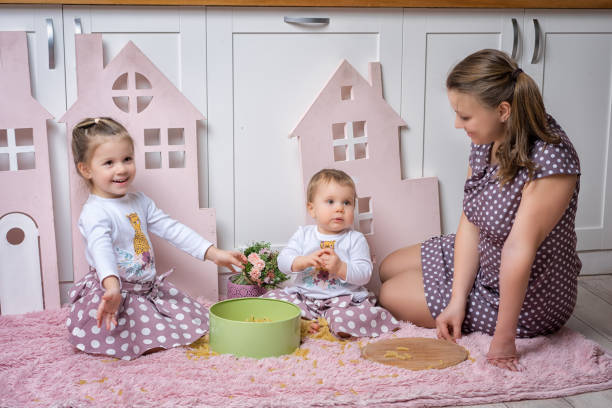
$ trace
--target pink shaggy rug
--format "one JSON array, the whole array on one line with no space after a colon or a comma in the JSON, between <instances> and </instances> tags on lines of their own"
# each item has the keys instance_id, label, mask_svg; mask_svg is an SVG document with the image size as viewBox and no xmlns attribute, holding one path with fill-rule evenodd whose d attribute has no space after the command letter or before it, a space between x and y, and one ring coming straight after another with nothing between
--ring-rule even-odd
<instances>
[{"instance_id":1,"label":"pink shaggy rug","mask_svg":"<svg viewBox=\"0 0 612 408\"><path fill-rule=\"evenodd\" d=\"M0 407L98 407L120 406L139 407L209 407L364 406L426 406L467 405L526 399L550 398L612 388L612 356L601 351L596 344L567 328L552 336L517 341L525 371L514 373L488 365L484 357L491 338L480 334L472 334L460 340L460 344L469 350L471 358L457 366L442 370L412 371L378 364L360 358L360 342L339 343L307 338L296 355L258 360L227 355L195 358L184 347L148 355L129 362L88 355L77 351L68 342L64 322L67 315L67 309L0 317ZM434 331L404 323L396 337L435 337Z\"/></svg>"}]
</instances>

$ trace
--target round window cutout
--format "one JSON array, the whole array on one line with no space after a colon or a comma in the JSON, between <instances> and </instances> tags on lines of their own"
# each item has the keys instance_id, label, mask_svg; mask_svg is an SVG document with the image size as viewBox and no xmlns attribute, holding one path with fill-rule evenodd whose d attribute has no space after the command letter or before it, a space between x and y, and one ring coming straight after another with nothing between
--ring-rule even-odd
<instances>
[{"instance_id":1,"label":"round window cutout","mask_svg":"<svg viewBox=\"0 0 612 408\"><path fill-rule=\"evenodd\" d=\"M25 234L23 230L19 228L11 228L6 234L6 238L9 243L16 246L17 245L21 244L24 240L25 238Z\"/></svg>"}]
</instances>

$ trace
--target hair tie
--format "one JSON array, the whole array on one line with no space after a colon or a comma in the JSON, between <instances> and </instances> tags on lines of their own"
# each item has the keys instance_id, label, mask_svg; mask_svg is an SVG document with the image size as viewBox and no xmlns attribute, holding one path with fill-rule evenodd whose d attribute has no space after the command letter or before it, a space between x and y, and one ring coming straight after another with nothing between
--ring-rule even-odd
<instances>
[{"instance_id":1,"label":"hair tie","mask_svg":"<svg viewBox=\"0 0 612 408\"><path fill-rule=\"evenodd\" d=\"M519 68L518 68L512 72L511 75L511 79L512 81L516 81L519 75L519 74L523 72L523 70Z\"/></svg>"}]
</instances>

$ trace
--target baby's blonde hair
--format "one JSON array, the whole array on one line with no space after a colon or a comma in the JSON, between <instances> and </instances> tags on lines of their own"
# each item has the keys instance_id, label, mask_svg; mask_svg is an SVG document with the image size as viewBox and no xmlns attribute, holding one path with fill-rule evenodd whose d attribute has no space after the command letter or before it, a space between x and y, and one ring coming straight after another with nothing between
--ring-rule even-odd
<instances>
[{"instance_id":1,"label":"baby's blonde hair","mask_svg":"<svg viewBox=\"0 0 612 408\"><path fill-rule=\"evenodd\" d=\"M134 149L133 139L123 125L111 118L105 117L99 117L97 118L88 118L84 119L74 126L72 133L72 141L71 145L73 154L74 163L77 168L77 173L82 174L78 170L78 164L83 163L87 164L91 158L96 148L105 141L106 138L114 137L128 140Z\"/></svg>"},{"instance_id":2,"label":"baby's blonde hair","mask_svg":"<svg viewBox=\"0 0 612 408\"><path fill-rule=\"evenodd\" d=\"M319 186L324 183L328 183L333 181L341 185L350 187L353 191L353 196L356 196L356 189L355 184L351 177L348 174L341 170L333 169L322 169L312 176L307 187L307 203L312 202Z\"/></svg>"}]
</instances>

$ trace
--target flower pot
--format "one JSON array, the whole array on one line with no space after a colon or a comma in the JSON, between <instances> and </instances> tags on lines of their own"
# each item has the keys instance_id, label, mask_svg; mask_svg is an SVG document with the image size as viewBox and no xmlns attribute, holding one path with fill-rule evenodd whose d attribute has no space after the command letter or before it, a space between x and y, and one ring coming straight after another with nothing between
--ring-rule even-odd
<instances>
[{"instance_id":1,"label":"flower pot","mask_svg":"<svg viewBox=\"0 0 612 408\"><path fill-rule=\"evenodd\" d=\"M227 298L230 299L234 298L253 297L258 297L262 295L267 292L267 289L256 285L249 285L237 284L232 282L232 276L230 276L227 281Z\"/></svg>"}]
</instances>

